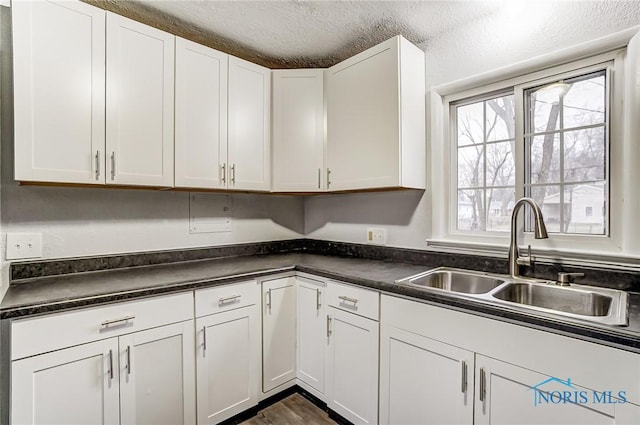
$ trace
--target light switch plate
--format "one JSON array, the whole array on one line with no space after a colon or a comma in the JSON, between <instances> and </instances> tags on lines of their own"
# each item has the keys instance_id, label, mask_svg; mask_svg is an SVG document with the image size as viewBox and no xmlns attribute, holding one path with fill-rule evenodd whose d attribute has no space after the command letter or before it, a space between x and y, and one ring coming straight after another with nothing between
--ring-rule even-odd
<instances>
[{"instance_id":1,"label":"light switch plate","mask_svg":"<svg viewBox=\"0 0 640 425\"><path fill-rule=\"evenodd\" d=\"M9 260L25 259L30 258L38 258L42 257L42 233L8 233L6 241L6 259Z\"/></svg>"},{"instance_id":2,"label":"light switch plate","mask_svg":"<svg viewBox=\"0 0 640 425\"><path fill-rule=\"evenodd\" d=\"M367 228L367 243L371 244L382 245L386 245L386 228Z\"/></svg>"}]
</instances>

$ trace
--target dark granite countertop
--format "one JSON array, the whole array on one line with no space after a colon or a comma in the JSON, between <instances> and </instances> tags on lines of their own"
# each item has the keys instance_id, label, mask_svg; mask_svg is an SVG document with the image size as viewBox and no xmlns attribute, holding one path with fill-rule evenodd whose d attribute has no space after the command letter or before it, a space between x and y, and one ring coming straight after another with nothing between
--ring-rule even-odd
<instances>
[{"instance_id":1,"label":"dark granite countertop","mask_svg":"<svg viewBox=\"0 0 640 425\"><path fill-rule=\"evenodd\" d=\"M212 259L110 270L79 273L22 280L11 285L0 304L0 319L11 319L98 304L195 289L265 276L280 272L299 271L367 287L427 303L548 331L640 353L640 294L630 292L629 317L629 327L618 327L571 320L535 312L525 313L503 306L471 299L452 297L445 293L429 292L394 284L394 280L424 271L433 267L399 262L298 253L289 253Z\"/></svg>"}]
</instances>

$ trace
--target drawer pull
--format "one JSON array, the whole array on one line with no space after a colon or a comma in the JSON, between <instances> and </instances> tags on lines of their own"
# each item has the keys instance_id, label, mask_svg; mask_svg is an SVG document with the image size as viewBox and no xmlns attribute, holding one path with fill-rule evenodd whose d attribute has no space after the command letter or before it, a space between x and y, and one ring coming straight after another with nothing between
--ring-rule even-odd
<instances>
[{"instance_id":1,"label":"drawer pull","mask_svg":"<svg viewBox=\"0 0 640 425\"><path fill-rule=\"evenodd\" d=\"M339 296L338 298L344 302L346 303L347 302L353 303L355 306L358 302L358 299L345 296Z\"/></svg>"},{"instance_id":2,"label":"drawer pull","mask_svg":"<svg viewBox=\"0 0 640 425\"><path fill-rule=\"evenodd\" d=\"M220 298L218 302L220 306L221 305L230 302L238 300L241 298L241 295L232 295L232 296Z\"/></svg>"},{"instance_id":3,"label":"drawer pull","mask_svg":"<svg viewBox=\"0 0 640 425\"><path fill-rule=\"evenodd\" d=\"M135 315L130 315L132 316L128 316L117 319L105 321L101 323L101 327L106 328L116 325L118 326L125 325L131 320L135 319Z\"/></svg>"}]
</instances>

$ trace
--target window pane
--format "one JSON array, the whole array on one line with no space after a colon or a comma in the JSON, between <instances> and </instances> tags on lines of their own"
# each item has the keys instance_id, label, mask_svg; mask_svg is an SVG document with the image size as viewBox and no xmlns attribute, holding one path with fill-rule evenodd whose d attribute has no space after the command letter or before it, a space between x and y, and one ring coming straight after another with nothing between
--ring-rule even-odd
<instances>
[{"instance_id":1,"label":"window pane","mask_svg":"<svg viewBox=\"0 0 640 425\"><path fill-rule=\"evenodd\" d=\"M498 231L509 232L511 215L515 201L515 191L513 187L509 188L492 189L487 191L487 223L486 230L491 231Z\"/></svg>"},{"instance_id":2,"label":"window pane","mask_svg":"<svg viewBox=\"0 0 640 425\"><path fill-rule=\"evenodd\" d=\"M487 180L486 185L490 187L495 186L508 186L515 185L515 176L514 149L513 142L499 142L495 143L487 144L486 151L486 156Z\"/></svg>"},{"instance_id":3,"label":"window pane","mask_svg":"<svg viewBox=\"0 0 640 425\"><path fill-rule=\"evenodd\" d=\"M605 107L606 103L605 76L604 71L598 74L592 75L586 78L572 83L564 98L564 128L571 128L595 124L605 123Z\"/></svg>"},{"instance_id":4,"label":"window pane","mask_svg":"<svg viewBox=\"0 0 640 425\"><path fill-rule=\"evenodd\" d=\"M549 185L547 186L537 186L529 188L528 196L532 197L541 207L547 231L556 233L560 232L561 227L560 194L560 185ZM532 229L533 225L532 221L533 219L531 214L527 214L528 220L528 229Z\"/></svg>"},{"instance_id":5,"label":"window pane","mask_svg":"<svg viewBox=\"0 0 640 425\"><path fill-rule=\"evenodd\" d=\"M484 192L481 188L474 190L458 190L458 197L457 226L458 230L466 230L481 231L485 230L484 205Z\"/></svg>"},{"instance_id":6,"label":"window pane","mask_svg":"<svg viewBox=\"0 0 640 425\"><path fill-rule=\"evenodd\" d=\"M566 132L564 136L564 180L574 182L578 181L601 180L605 179L605 139L603 126L581 130Z\"/></svg>"},{"instance_id":7,"label":"window pane","mask_svg":"<svg viewBox=\"0 0 640 425\"><path fill-rule=\"evenodd\" d=\"M606 200L606 194L604 182L596 184L585 184L569 185L565 186L565 190L564 201L566 214L564 219L565 225L564 232L578 234L605 234L606 212L605 204Z\"/></svg>"},{"instance_id":8,"label":"window pane","mask_svg":"<svg viewBox=\"0 0 640 425\"><path fill-rule=\"evenodd\" d=\"M513 139L515 136L515 128L513 94L501 97L491 99L486 102L486 123L487 141L491 141Z\"/></svg>"},{"instance_id":9,"label":"window pane","mask_svg":"<svg viewBox=\"0 0 640 425\"><path fill-rule=\"evenodd\" d=\"M479 102L473 104L462 106L456 108L457 116L457 142L458 146L463 146L473 144L483 143L483 102Z\"/></svg>"},{"instance_id":10,"label":"window pane","mask_svg":"<svg viewBox=\"0 0 640 425\"><path fill-rule=\"evenodd\" d=\"M547 132L559 129L560 95L560 91L549 86L546 86L538 89L532 90L527 92L530 97L530 118L529 133Z\"/></svg>"},{"instance_id":11,"label":"window pane","mask_svg":"<svg viewBox=\"0 0 640 425\"><path fill-rule=\"evenodd\" d=\"M560 147L559 138L559 134L548 134L543 136L535 136L527 139L530 140L528 150L530 164L529 165L530 180L531 184L542 183L560 182L560 158L559 153Z\"/></svg>"},{"instance_id":12,"label":"window pane","mask_svg":"<svg viewBox=\"0 0 640 425\"><path fill-rule=\"evenodd\" d=\"M484 185L484 160L483 147L482 145L459 148L458 151L458 187L476 187Z\"/></svg>"}]
</instances>

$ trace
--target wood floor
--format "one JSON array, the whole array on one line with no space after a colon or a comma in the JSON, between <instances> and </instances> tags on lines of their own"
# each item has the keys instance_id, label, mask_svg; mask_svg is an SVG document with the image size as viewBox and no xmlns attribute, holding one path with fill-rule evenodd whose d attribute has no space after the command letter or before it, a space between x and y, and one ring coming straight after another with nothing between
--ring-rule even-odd
<instances>
[{"instance_id":1,"label":"wood floor","mask_svg":"<svg viewBox=\"0 0 640 425\"><path fill-rule=\"evenodd\" d=\"M276 403L262 410L254 417L240 424L241 425L334 425L337 423L328 418L328 414L303 397L299 394L295 393Z\"/></svg>"}]
</instances>

